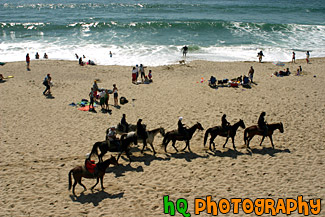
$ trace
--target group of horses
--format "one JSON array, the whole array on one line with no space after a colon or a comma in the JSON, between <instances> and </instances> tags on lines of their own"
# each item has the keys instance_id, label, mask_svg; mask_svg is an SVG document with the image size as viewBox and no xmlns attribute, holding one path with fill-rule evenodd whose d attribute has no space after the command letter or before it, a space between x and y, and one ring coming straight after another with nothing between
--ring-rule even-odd
<instances>
[{"instance_id":1,"label":"group of horses","mask_svg":"<svg viewBox=\"0 0 325 217\"><path fill-rule=\"evenodd\" d=\"M98 183L100 178L102 188L103 190L103 177L109 164L118 165L118 161L122 153L125 152L130 162L131 162L130 151L130 147L133 142L136 146L138 142L144 143L141 152L142 154L146 146L142 138L138 137L136 132L137 126L131 124L127 127L129 132L125 132L125 128L119 124L116 128L117 133L121 135L120 141L119 145L111 143L107 137L105 141L95 142L91 151L90 156L97 156L99 161L98 166L98 174L95 175L88 172L84 166L80 166L76 167L69 172L69 191L71 188L72 183L71 179L71 175L73 175L75 182L73 185L73 193L75 196L74 189L77 183L86 188L81 182L81 177L90 178L97 178L97 183L91 188L93 189ZM251 126L247 128L246 127L243 120L239 120L238 122L225 128L221 126L217 126L207 129L204 136L204 147L210 134L210 141L209 148L211 151L216 148L214 141L217 136L226 137L226 141L223 145L224 149L230 137L232 139L233 149L236 150L235 142L235 138L238 128L240 127L244 129L244 141L247 149L250 150L249 143L256 134L262 136L260 147L266 136L269 137L274 150L274 146L272 136L275 130L279 130L282 134L284 132L284 128L281 122L267 125L267 133L256 125ZM165 133L165 129L161 127L153 130L147 131L146 143L149 143L155 156L156 153L153 144L155 136L159 133L164 137L162 144L166 153L167 151L167 145L171 140L173 148L178 152L178 150L175 145L176 141L185 141L186 145L183 151L187 148L191 153L190 142L196 130L205 130L199 122L198 122L192 126L186 129L188 133L184 134L180 133L176 130ZM119 152L117 159L113 155L110 159L103 161L103 156L108 152ZM107 129L106 134L107 135L109 129ZM100 149L100 155L98 152Z\"/></svg>"}]
</instances>

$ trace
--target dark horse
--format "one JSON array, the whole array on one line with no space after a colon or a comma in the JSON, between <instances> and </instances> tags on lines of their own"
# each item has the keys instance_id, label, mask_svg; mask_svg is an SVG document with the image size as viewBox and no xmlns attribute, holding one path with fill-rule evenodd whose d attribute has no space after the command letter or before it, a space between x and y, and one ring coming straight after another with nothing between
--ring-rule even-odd
<instances>
[{"instance_id":1,"label":"dark horse","mask_svg":"<svg viewBox=\"0 0 325 217\"><path fill-rule=\"evenodd\" d=\"M93 190L95 186L99 183L99 178L101 181L101 186L103 190L104 188L103 184L103 180L107 167L110 165L108 164L118 165L118 163L115 157L111 156L111 158L106 160L103 162L97 163L96 166L98 169L98 173L97 175L93 175L95 174L89 172L85 167L86 166L77 166L71 170L70 169L69 176L69 191L71 188L72 184L72 180L71 175L73 175L74 181L73 187L72 190L74 196L76 196L75 193L75 187L78 182L82 187L83 187L85 191L87 190L86 188L81 182L82 177L87 178L97 178L97 180L96 184L92 187L91 186L91 190Z\"/></svg>"},{"instance_id":2,"label":"dark horse","mask_svg":"<svg viewBox=\"0 0 325 217\"><path fill-rule=\"evenodd\" d=\"M166 133L163 140L163 145L166 153L167 151L167 146L170 141L172 141L172 145L177 152L178 152L177 148L175 146L176 140L181 141L186 141L186 145L183 151L188 147L188 149L191 153L190 146L190 141L196 129L200 130L204 130L202 126L198 121L197 123L188 129L186 129L188 133L188 137L186 137L178 132L178 130L174 130Z\"/></svg>"},{"instance_id":3,"label":"dark horse","mask_svg":"<svg viewBox=\"0 0 325 217\"><path fill-rule=\"evenodd\" d=\"M261 141L260 146L262 145L262 141L263 142L265 137L268 136L270 139L273 149L274 149L274 146L272 138L273 133L277 128L282 133L284 132L284 128L282 122L280 122L278 123L269 124L267 125L268 129L267 133L268 134L264 135L264 131L260 129L257 125L251 126L245 129L244 134L244 141L247 148L250 149L249 144L249 143L254 136L257 135L263 136Z\"/></svg>"},{"instance_id":4,"label":"dark horse","mask_svg":"<svg viewBox=\"0 0 325 217\"><path fill-rule=\"evenodd\" d=\"M209 148L212 152L211 145L212 143L215 150L215 145L214 140L218 135L223 137L227 137L225 144L223 146L224 149L226 144L227 144L229 137L232 139L233 147L235 151L236 149L234 139L236 135L236 133L239 127L245 129L245 125L243 120L241 120L239 121L233 125L229 126L229 136L228 134L228 130L226 130L221 126L217 126L210 128L205 132L204 141L204 147L205 145L209 134L211 135Z\"/></svg>"},{"instance_id":5,"label":"dark horse","mask_svg":"<svg viewBox=\"0 0 325 217\"><path fill-rule=\"evenodd\" d=\"M125 152L131 163L131 161L129 149L131 143L137 144L137 137L135 133L134 133L131 135L124 134L121 136L120 145L120 146L114 145L116 144L111 144L108 140L100 142L96 142L93 146L90 156L94 155L98 156L99 162L102 162L102 158L108 151L111 152L119 152L119 154L117 160L118 161L122 153ZM98 152L98 148L101 152L99 155Z\"/></svg>"}]
</instances>

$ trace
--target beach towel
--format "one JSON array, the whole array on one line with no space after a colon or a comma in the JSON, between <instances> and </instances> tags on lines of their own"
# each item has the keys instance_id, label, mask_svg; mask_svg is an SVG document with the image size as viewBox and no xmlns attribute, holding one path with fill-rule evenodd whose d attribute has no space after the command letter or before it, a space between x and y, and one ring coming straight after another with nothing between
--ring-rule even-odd
<instances>
[{"instance_id":1,"label":"beach towel","mask_svg":"<svg viewBox=\"0 0 325 217\"><path fill-rule=\"evenodd\" d=\"M78 108L78 110L83 111L89 111L89 109L93 109L93 107L91 107L88 105L83 107Z\"/></svg>"}]
</instances>

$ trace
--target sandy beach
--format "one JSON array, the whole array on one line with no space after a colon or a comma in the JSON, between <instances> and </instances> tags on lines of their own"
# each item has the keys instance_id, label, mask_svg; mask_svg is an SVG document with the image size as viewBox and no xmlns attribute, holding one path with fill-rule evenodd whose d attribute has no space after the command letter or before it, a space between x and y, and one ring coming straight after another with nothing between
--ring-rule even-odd
<instances>
[{"instance_id":1,"label":"sandy beach","mask_svg":"<svg viewBox=\"0 0 325 217\"><path fill-rule=\"evenodd\" d=\"M0 84L1 103L0 110L0 151L2 155L0 159L0 216L138 216L170 216L164 213L163 197L167 194L172 202L182 197L188 201L188 212L194 217L194 199L211 195L214 200L237 198L271 198L275 200L279 198L296 198L301 194L305 200L325 198L324 180L325 138L324 132L325 110L325 58L313 58L308 65L305 60L297 60L295 64L289 62L283 67L267 62L217 62L195 61L182 65L172 65L146 68L146 74L150 68L153 73L153 83L136 85L131 83L131 75L132 67L122 66L79 66L77 61L39 60L31 60L30 71L26 71L26 62L9 62L0 68L0 73L5 76L15 76ZM120 165L115 167L110 166L104 178L105 191L101 191L100 184L92 192L90 188L96 181L92 179L82 179L88 190L84 192L82 186L76 185L76 199L68 189L68 173L73 167L84 163L86 153L90 152L94 142L105 140L105 133L107 128L120 122L122 114L126 114L128 123L135 124L140 117L149 130L162 127L167 131L177 129L178 118L182 115L184 124L191 126L200 121L204 130L195 132L190 143L192 152L176 152L169 143L166 154L161 146L163 138L159 133L155 138L154 145L157 152L155 157L149 148L141 155L142 144L131 149L133 161L130 165L125 155L119 160ZM267 123L282 122L284 126L284 134L276 130L273 137L275 150L267 137L260 147L261 137L255 137L251 142L252 153L248 152L244 144L243 135L244 129L239 128L235 141L237 152L233 150L230 140L224 149L225 137L216 137L216 149L213 153L203 144L205 130L213 126L221 125L221 116L226 113L228 122L233 124L242 119L247 127L257 124L258 117L262 111L266 112ZM113 95L109 100L111 114L103 113L96 107L97 113L82 111L68 105L87 98L95 78L99 80L98 87L112 89L115 83L119 91L119 97L125 96L130 102L117 108L113 107ZM207 81L212 74L219 80L234 78L248 73L250 66L255 68L254 82L251 89L226 87L215 89L209 88ZM41 83L48 72L53 78L52 98L47 98L41 94L45 88ZM286 77L276 77L271 74L287 67L294 73ZM294 75L299 64L303 67L303 75L299 76ZM179 150L186 146L184 142L177 142L176 146ZM295 211L290 216L304 216ZM199 216L209 216L205 210ZM226 216L239 216L231 212ZM254 213L247 215L240 212L244 216L255 216ZM281 213L277 216L287 216ZM182 216L179 212L175 216Z\"/></svg>"}]
</instances>

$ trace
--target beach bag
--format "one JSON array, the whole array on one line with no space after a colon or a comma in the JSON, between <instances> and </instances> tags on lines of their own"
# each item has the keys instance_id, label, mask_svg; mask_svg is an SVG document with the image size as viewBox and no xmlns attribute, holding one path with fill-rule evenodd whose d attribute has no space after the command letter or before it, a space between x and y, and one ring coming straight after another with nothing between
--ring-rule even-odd
<instances>
[{"instance_id":1,"label":"beach bag","mask_svg":"<svg viewBox=\"0 0 325 217\"><path fill-rule=\"evenodd\" d=\"M124 97L120 97L120 104L123 104L121 105L128 103L128 100Z\"/></svg>"}]
</instances>

